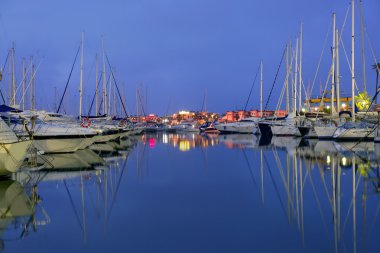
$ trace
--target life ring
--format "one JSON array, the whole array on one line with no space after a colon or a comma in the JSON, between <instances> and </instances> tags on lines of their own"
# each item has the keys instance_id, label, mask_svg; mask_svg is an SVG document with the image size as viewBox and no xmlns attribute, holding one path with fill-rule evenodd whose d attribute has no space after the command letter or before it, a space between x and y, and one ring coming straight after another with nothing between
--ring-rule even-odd
<instances>
[{"instance_id":1,"label":"life ring","mask_svg":"<svg viewBox=\"0 0 380 253\"><path fill-rule=\"evenodd\" d=\"M91 120L89 118L85 118L82 120L81 127L86 128L90 127L91 125Z\"/></svg>"}]
</instances>

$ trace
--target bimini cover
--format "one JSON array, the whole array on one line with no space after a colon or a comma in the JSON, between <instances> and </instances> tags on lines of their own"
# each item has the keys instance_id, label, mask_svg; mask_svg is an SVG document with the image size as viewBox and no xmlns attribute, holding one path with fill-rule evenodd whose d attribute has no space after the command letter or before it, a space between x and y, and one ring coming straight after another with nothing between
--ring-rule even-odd
<instances>
[{"instance_id":1,"label":"bimini cover","mask_svg":"<svg viewBox=\"0 0 380 253\"><path fill-rule=\"evenodd\" d=\"M5 105L6 104L2 104L1 106L0 104L0 113L3 112L14 112L19 113L17 112L21 112L23 111L18 109Z\"/></svg>"}]
</instances>

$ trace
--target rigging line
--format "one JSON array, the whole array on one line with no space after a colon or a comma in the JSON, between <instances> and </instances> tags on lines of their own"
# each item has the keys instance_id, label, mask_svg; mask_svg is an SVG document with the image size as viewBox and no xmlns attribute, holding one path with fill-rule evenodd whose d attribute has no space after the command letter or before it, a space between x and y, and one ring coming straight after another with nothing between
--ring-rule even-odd
<instances>
[{"instance_id":1,"label":"rigging line","mask_svg":"<svg viewBox=\"0 0 380 253\"><path fill-rule=\"evenodd\" d=\"M364 17L361 13L362 22L363 24L364 34L366 35L372 56L375 62L376 64L377 62L377 61L373 48L369 35L367 29L367 25L366 27Z\"/></svg>"},{"instance_id":2,"label":"rigging line","mask_svg":"<svg viewBox=\"0 0 380 253\"><path fill-rule=\"evenodd\" d=\"M256 181L253 174L252 169L250 164L246 153L244 148L240 149L242 150L246 163L247 163L251 178L255 186L257 191L258 191L258 193L260 192Z\"/></svg>"},{"instance_id":3,"label":"rigging line","mask_svg":"<svg viewBox=\"0 0 380 253\"><path fill-rule=\"evenodd\" d=\"M202 104L202 106L200 111L202 112L203 111L205 106L205 102L206 94L204 94Z\"/></svg>"},{"instance_id":4,"label":"rigging line","mask_svg":"<svg viewBox=\"0 0 380 253\"><path fill-rule=\"evenodd\" d=\"M283 98L285 94L286 88L286 84L285 81L281 91L279 100L278 101L276 106L276 110L280 110L279 109L281 106L283 99Z\"/></svg>"},{"instance_id":5,"label":"rigging line","mask_svg":"<svg viewBox=\"0 0 380 253\"><path fill-rule=\"evenodd\" d=\"M374 228L375 225L376 227L376 222L379 214L380 208L380 203L377 204L377 205L375 214L372 223L371 221L371 226L369 230L370 232L371 234Z\"/></svg>"},{"instance_id":6,"label":"rigging line","mask_svg":"<svg viewBox=\"0 0 380 253\"><path fill-rule=\"evenodd\" d=\"M368 33L366 27L365 28L365 33L367 37L368 45L369 43L371 53L373 58L374 58L375 64L378 63L376 56L374 52L373 46Z\"/></svg>"},{"instance_id":7,"label":"rigging line","mask_svg":"<svg viewBox=\"0 0 380 253\"><path fill-rule=\"evenodd\" d=\"M125 170L126 170L127 165L129 158L129 156L128 156L125 161L123 165L123 168L120 175L118 182L117 181L116 189L113 196L109 212L108 213L108 219L110 218L111 214L114 204L116 201L117 194L119 190L121 182L121 180Z\"/></svg>"},{"instance_id":8,"label":"rigging line","mask_svg":"<svg viewBox=\"0 0 380 253\"><path fill-rule=\"evenodd\" d=\"M310 181L310 184L313 192L316 203L317 203L318 209L320 213L325 230L326 234L328 234L328 228L325 217L323 213L322 206L321 208L321 203L319 199L318 194L317 194L313 179L311 173L310 174L309 172L308 177Z\"/></svg>"},{"instance_id":9,"label":"rigging line","mask_svg":"<svg viewBox=\"0 0 380 253\"><path fill-rule=\"evenodd\" d=\"M5 68L6 64L7 64L10 52L10 50L8 50L8 53L2 68L1 70L2 72Z\"/></svg>"},{"instance_id":10,"label":"rigging line","mask_svg":"<svg viewBox=\"0 0 380 253\"><path fill-rule=\"evenodd\" d=\"M266 165L268 169L268 171L271 177L275 190L275 191L280 202L282 208L284 212L285 216L287 216L287 214L283 203L280 195L279 190L274 180L271 169L267 160L265 153L263 153L264 160Z\"/></svg>"},{"instance_id":11,"label":"rigging line","mask_svg":"<svg viewBox=\"0 0 380 253\"><path fill-rule=\"evenodd\" d=\"M291 204L291 206L294 213L294 202L292 201L291 194L289 189L289 185L288 187L286 181L283 171L284 170L281 163L280 158L277 151L277 148L274 146L272 149L272 151L274 155L277 165L277 168L280 174L280 176L284 185L284 187L286 191L288 197Z\"/></svg>"},{"instance_id":12,"label":"rigging line","mask_svg":"<svg viewBox=\"0 0 380 253\"><path fill-rule=\"evenodd\" d=\"M253 82L251 86L251 87L246 103L244 109L245 112L248 105L252 91L253 91L253 88L256 82L257 77L260 70L260 63L259 65L256 72Z\"/></svg>"},{"instance_id":13,"label":"rigging line","mask_svg":"<svg viewBox=\"0 0 380 253\"><path fill-rule=\"evenodd\" d=\"M16 95L22 86L23 81L24 82L27 77L27 76L31 70L31 67L29 63L28 65L27 72L25 74L25 79L24 77L17 86L16 93ZM31 79L28 84L26 88L25 86L25 92L29 87L33 79L34 79L37 72L42 62L42 59L41 59L34 72L35 73L31 73L32 75ZM24 99L26 94L24 92L20 101ZM11 103L15 103L17 101L13 101L13 97Z\"/></svg>"},{"instance_id":14,"label":"rigging line","mask_svg":"<svg viewBox=\"0 0 380 253\"><path fill-rule=\"evenodd\" d=\"M128 114L125 106L121 95L119 89L119 88L116 81L114 74L109 61L108 55L106 55L107 62L109 66L113 80L117 90L119 98L121 103L126 117L128 117Z\"/></svg>"},{"instance_id":15,"label":"rigging line","mask_svg":"<svg viewBox=\"0 0 380 253\"><path fill-rule=\"evenodd\" d=\"M94 70L95 68L96 58L95 56L91 64L90 70L87 74L86 79L85 77L86 81L85 79L84 84L87 84L89 81L90 77L91 77Z\"/></svg>"},{"instance_id":16,"label":"rigging line","mask_svg":"<svg viewBox=\"0 0 380 253\"><path fill-rule=\"evenodd\" d=\"M324 43L320 57L318 63L316 72L314 76L314 77L310 91L310 97L312 94L313 90L319 71L320 67L324 53L325 49L327 45L327 43L328 35L330 34L331 26L332 26L331 21L329 27L329 28L325 36Z\"/></svg>"},{"instance_id":17,"label":"rigging line","mask_svg":"<svg viewBox=\"0 0 380 253\"><path fill-rule=\"evenodd\" d=\"M310 108L310 102L309 104L310 97L308 95L307 89L305 87L303 79L301 81L305 96L305 98L307 102L306 101L306 106L309 105L308 107L310 111L311 106Z\"/></svg>"},{"instance_id":18,"label":"rigging line","mask_svg":"<svg viewBox=\"0 0 380 253\"><path fill-rule=\"evenodd\" d=\"M78 214L73 201L71 194L67 186L66 180L65 179L63 180L65 187L65 188L68 194L71 205L73 209L79 225L83 233L83 228Z\"/></svg>"},{"instance_id":19,"label":"rigging line","mask_svg":"<svg viewBox=\"0 0 380 253\"><path fill-rule=\"evenodd\" d=\"M9 56L9 52L10 54L9 50L8 53L2 69L0 71L0 75L4 74L2 73L7 63ZM0 94L3 101L3 104L6 104L4 96L2 91L1 90L0 88Z\"/></svg>"},{"instance_id":20,"label":"rigging line","mask_svg":"<svg viewBox=\"0 0 380 253\"><path fill-rule=\"evenodd\" d=\"M318 169L319 173L322 183L323 188L328 200L330 206L333 211L333 206L332 199L330 197L329 189L328 189L325 178L325 173L319 164L318 165Z\"/></svg>"},{"instance_id":21,"label":"rigging line","mask_svg":"<svg viewBox=\"0 0 380 253\"><path fill-rule=\"evenodd\" d=\"M332 75L332 67L331 65L329 72L324 88L323 91L321 98L320 104L320 108L324 102L323 101L325 97L325 96L327 93L327 86L329 82L330 78ZM319 109L315 116L315 118L316 120L319 114Z\"/></svg>"},{"instance_id":22,"label":"rigging line","mask_svg":"<svg viewBox=\"0 0 380 253\"><path fill-rule=\"evenodd\" d=\"M101 111L103 102L103 96L101 96L101 98L99 106L99 110ZM111 74L110 74L107 80L107 85L109 83L111 76ZM105 112L101 112L105 115L107 115L107 113Z\"/></svg>"},{"instance_id":23,"label":"rigging line","mask_svg":"<svg viewBox=\"0 0 380 253\"><path fill-rule=\"evenodd\" d=\"M144 108L143 103L141 99L141 95L138 89L137 91L138 97L140 102L141 108L143 112L144 116L146 116L146 114Z\"/></svg>"},{"instance_id":24,"label":"rigging line","mask_svg":"<svg viewBox=\"0 0 380 253\"><path fill-rule=\"evenodd\" d=\"M93 70L95 69L96 58L95 56L91 64L90 70L86 75L84 78L85 78L84 83L83 81L83 86L87 85L89 82L90 78L92 75ZM88 98L86 95L85 91L84 93L82 88L82 92L85 98L86 98L87 97L87 99L84 100L88 100Z\"/></svg>"},{"instance_id":25,"label":"rigging line","mask_svg":"<svg viewBox=\"0 0 380 253\"><path fill-rule=\"evenodd\" d=\"M331 23L330 21L330 25L327 33L326 33L324 45L319 61L316 74L315 74L314 78L310 92L309 96L311 97L312 93L319 70L322 59L323 54L326 46L327 44L328 35L329 35L331 28ZM348 15L350 8L350 6L348 6L345 17L340 34L338 40L340 43L342 35L344 30Z\"/></svg>"},{"instance_id":26,"label":"rigging line","mask_svg":"<svg viewBox=\"0 0 380 253\"><path fill-rule=\"evenodd\" d=\"M366 67L365 63L365 59L364 36L364 20L362 6L362 2L361 0L359 5L360 21L360 27L361 49L362 63L363 87L365 92L367 89L366 85L367 85L366 75L366 71L365 67Z\"/></svg>"},{"instance_id":27,"label":"rigging line","mask_svg":"<svg viewBox=\"0 0 380 253\"><path fill-rule=\"evenodd\" d=\"M290 85L291 84L293 84L292 67L295 56L294 52L289 52L288 55L289 57L290 55L290 62L288 58L286 65L287 64L288 65L286 69L286 73L284 82L284 86L286 86L286 88L285 89L288 95L288 98L289 98L294 95L292 91L291 92L293 85L291 85L291 89L290 91L289 89L289 80L291 79ZM289 109L288 107L286 108L290 110L290 100L288 99L286 100L288 101L286 106L289 105ZM288 48L288 51L291 51L291 44ZM289 90L290 92L290 94L289 95ZM293 97L292 100L293 102Z\"/></svg>"},{"instance_id":28,"label":"rigging line","mask_svg":"<svg viewBox=\"0 0 380 253\"><path fill-rule=\"evenodd\" d=\"M288 80L288 89L289 88L291 89L289 93L289 97L293 102L294 97L293 86L294 81L292 67L293 63L295 59L295 54L293 50L291 50L290 55L289 69L284 82L284 86L286 86L286 80ZM291 84L291 86L289 86L289 84ZM290 47L289 51L291 49ZM290 78L290 82L289 81ZM286 88L285 89L286 91Z\"/></svg>"},{"instance_id":29,"label":"rigging line","mask_svg":"<svg viewBox=\"0 0 380 253\"><path fill-rule=\"evenodd\" d=\"M81 48L81 44L78 48L77 52L76 53L74 61L72 65L68 79L66 83L64 91L62 96L60 102L59 106L56 112L57 113L59 113L60 109L62 105L63 100L67 90L68 85L70 81L73 70L78 56L79 52Z\"/></svg>"},{"instance_id":30,"label":"rigging line","mask_svg":"<svg viewBox=\"0 0 380 253\"><path fill-rule=\"evenodd\" d=\"M281 58L281 59L280 63L278 67L276 75L273 82L272 87L269 94L264 110L264 111L267 110L267 107L269 103L273 90L275 84L279 73L280 68L282 64L286 50L286 46L287 46L286 44Z\"/></svg>"},{"instance_id":31,"label":"rigging line","mask_svg":"<svg viewBox=\"0 0 380 253\"><path fill-rule=\"evenodd\" d=\"M93 96L91 104L88 112L88 116L89 116L93 106L95 98L97 94L95 90L94 95L95 96ZM101 81L103 73L101 73L97 84L97 90L99 87L99 85ZM97 116L99 115L94 115Z\"/></svg>"},{"instance_id":32,"label":"rigging line","mask_svg":"<svg viewBox=\"0 0 380 253\"><path fill-rule=\"evenodd\" d=\"M352 197L350 203L344 223L342 230L342 235L343 235L349 218L349 214L351 213L351 209L353 209L353 199ZM358 188L360 181L360 180L362 177L359 172L359 174L358 181L355 187L355 194L358 190ZM355 176L356 178L356 173ZM356 167L355 169L357 169Z\"/></svg>"},{"instance_id":33,"label":"rigging line","mask_svg":"<svg viewBox=\"0 0 380 253\"><path fill-rule=\"evenodd\" d=\"M350 71L352 74L352 67L349 61L348 57L347 52L344 45L343 40L341 40L341 44L342 44L343 51L345 55L346 60ZM357 79L356 77L354 81L355 83L355 87L357 92L359 93L359 90L357 84Z\"/></svg>"},{"instance_id":34,"label":"rigging line","mask_svg":"<svg viewBox=\"0 0 380 253\"><path fill-rule=\"evenodd\" d=\"M27 90L29 88L32 82L36 75L36 73L37 73L40 66L42 62L42 60L41 60L34 71L34 72L30 80L29 81L29 82L26 88L24 89ZM24 93L21 100L25 98L26 93ZM13 102L13 99L12 100Z\"/></svg>"}]
</instances>

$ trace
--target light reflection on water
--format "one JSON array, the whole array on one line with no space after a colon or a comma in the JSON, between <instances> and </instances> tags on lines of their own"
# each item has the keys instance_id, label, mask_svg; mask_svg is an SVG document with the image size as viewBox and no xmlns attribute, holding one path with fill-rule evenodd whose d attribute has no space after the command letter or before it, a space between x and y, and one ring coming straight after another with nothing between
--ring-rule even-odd
<instances>
[{"instance_id":1,"label":"light reflection on water","mask_svg":"<svg viewBox=\"0 0 380 253\"><path fill-rule=\"evenodd\" d=\"M146 252L375 252L380 252L380 243L376 238L380 231L378 218L380 209L379 202L380 180L379 170L380 146L371 142L361 143L318 141L287 137L275 137L265 140L253 135L228 135L212 136L193 134L170 134L161 133L144 135L117 143L106 143L78 153L40 156L39 160L53 166L42 171L31 171L19 173L0 183L0 200L2 239L0 246L7 252Z\"/></svg>"}]
</instances>

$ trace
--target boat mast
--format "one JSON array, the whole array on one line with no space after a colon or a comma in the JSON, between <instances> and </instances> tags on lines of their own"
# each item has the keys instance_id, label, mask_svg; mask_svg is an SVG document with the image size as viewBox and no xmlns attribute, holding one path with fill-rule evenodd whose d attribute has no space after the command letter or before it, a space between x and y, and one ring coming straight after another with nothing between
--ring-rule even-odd
<instances>
[{"instance_id":1,"label":"boat mast","mask_svg":"<svg viewBox=\"0 0 380 253\"><path fill-rule=\"evenodd\" d=\"M293 113L296 114L297 112L297 88L298 80L297 82L298 72L298 54L299 40L297 37L296 42L296 47L295 64L295 77L293 85L294 96L293 97Z\"/></svg>"},{"instance_id":2,"label":"boat mast","mask_svg":"<svg viewBox=\"0 0 380 253\"><path fill-rule=\"evenodd\" d=\"M260 73L260 115L261 119L263 117L262 106L262 94L263 78L263 63L261 60L260 66L260 70L261 68Z\"/></svg>"},{"instance_id":3,"label":"boat mast","mask_svg":"<svg viewBox=\"0 0 380 253\"><path fill-rule=\"evenodd\" d=\"M286 88L286 113L288 114L290 110L289 103L289 45L287 45L286 50L286 78L285 82Z\"/></svg>"},{"instance_id":4,"label":"boat mast","mask_svg":"<svg viewBox=\"0 0 380 253\"><path fill-rule=\"evenodd\" d=\"M109 86L108 97L108 101L106 99L106 102L108 102L108 111L107 115L108 114L113 116L112 107L111 107L112 91L112 79L111 77L108 84ZM112 72L111 68L110 71Z\"/></svg>"},{"instance_id":5,"label":"boat mast","mask_svg":"<svg viewBox=\"0 0 380 253\"><path fill-rule=\"evenodd\" d=\"M136 110L137 122L139 122L139 114L138 99L138 82L136 82Z\"/></svg>"},{"instance_id":6,"label":"boat mast","mask_svg":"<svg viewBox=\"0 0 380 253\"><path fill-rule=\"evenodd\" d=\"M205 90L205 102L204 111L207 112L207 87Z\"/></svg>"},{"instance_id":7,"label":"boat mast","mask_svg":"<svg viewBox=\"0 0 380 253\"><path fill-rule=\"evenodd\" d=\"M303 23L301 23L300 39L299 46L299 80L299 103L298 110L301 111L302 107L302 44L303 38L302 40L303 34Z\"/></svg>"},{"instance_id":8,"label":"boat mast","mask_svg":"<svg viewBox=\"0 0 380 253\"><path fill-rule=\"evenodd\" d=\"M82 32L81 49L81 55L80 72L80 76L79 93L79 117L80 121L82 117L82 103L83 95L82 91L83 85L83 55L84 37L84 32Z\"/></svg>"},{"instance_id":9,"label":"boat mast","mask_svg":"<svg viewBox=\"0 0 380 253\"><path fill-rule=\"evenodd\" d=\"M366 92L366 66L365 62L364 45L364 23L362 9L362 0L360 0L360 17L361 41L361 46L362 60L362 64L363 80L363 84L364 92Z\"/></svg>"},{"instance_id":10,"label":"boat mast","mask_svg":"<svg viewBox=\"0 0 380 253\"><path fill-rule=\"evenodd\" d=\"M122 101L125 105L126 102L125 95L125 83L123 80L122 85ZM120 108L120 104L119 102L119 106Z\"/></svg>"},{"instance_id":11,"label":"boat mast","mask_svg":"<svg viewBox=\"0 0 380 253\"><path fill-rule=\"evenodd\" d=\"M117 116L116 103L116 99L117 101L116 96L116 88L115 86L113 89L113 112L114 116ZM114 69L113 71L115 71ZM116 86L116 84L114 85Z\"/></svg>"},{"instance_id":12,"label":"boat mast","mask_svg":"<svg viewBox=\"0 0 380 253\"><path fill-rule=\"evenodd\" d=\"M336 85L337 95L336 93L337 101L337 108L338 114L340 111L340 106L341 108L340 101L340 70L339 53L339 47L340 39L338 29L336 29L336 44L335 48L336 58Z\"/></svg>"},{"instance_id":13,"label":"boat mast","mask_svg":"<svg viewBox=\"0 0 380 253\"><path fill-rule=\"evenodd\" d=\"M106 72L105 57L104 46L103 37L101 37L102 50L103 66L102 79L103 77L103 114L107 114L107 97L106 84Z\"/></svg>"},{"instance_id":14,"label":"boat mast","mask_svg":"<svg viewBox=\"0 0 380 253\"><path fill-rule=\"evenodd\" d=\"M336 44L335 40L336 28L336 14L337 13L333 12L333 24L332 43L332 57L331 76L332 83L331 90L331 115L333 116L335 113L335 106L334 102L335 98L335 48Z\"/></svg>"},{"instance_id":15,"label":"boat mast","mask_svg":"<svg viewBox=\"0 0 380 253\"><path fill-rule=\"evenodd\" d=\"M99 94L98 85L99 80L98 75L98 54L96 53L96 69L95 73L96 71L95 80L95 116L98 116L99 111L98 98Z\"/></svg>"},{"instance_id":16,"label":"boat mast","mask_svg":"<svg viewBox=\"0 0 380 253\"><path fill-rule=\"evenodd\" d=\"M22 77L23 77L22 86L23 93L22 94L22 109L24 112L25 108L25 97L26 93L25 95L26 81L26 69L25 58L23 58L23 65L22 70L23 68Z\"/></svg>"},{"instance_id":17,"label":"boat mast","mask_svg":"<svg viewBox=\"0 0 380 253\"><path fill-rule=\"evenodd\" d=\"M12 95L11 96L12 82L12 64L11 66L12 57L9 58L11 58L9 62L8 63L8 89L7 93L8 105L11 105L11 101ZM8 55L10 55L11 57L12 52L11 48L10 50L9 48Z\"/></svg>"},{"instance_id":18,"label":"boat mast","mask_svg":"<svg viewBox=\"0 0 380 253\"><path fill-rule=\"evenodd\" d=\"M16 105L16 91L15 74L15 50L14 45L13 43L12 52L12 99L13 105Z\"/></svg>"},{"instance_id":19,"label":"boat mast","mask_svg":"<svg viewBox=\"0 0 380 253\"><path fill-rule=\"evenodd\" d=\"M32 112L35 108L35 83L34 70L33 57L31 57L30 60L30 70L31 68L30 75L31 82L30 89L30 110L32 110Z\"/></svg>"},{"instance_id":20,"label":"boat mast","mask_svg":"<svg viewBox=\"0 0 380 253\"><path fill-rule=\"evenodd\" d=\"M352 80L351 84L352 100L352 120L354 123L355 119L355 89L355 60L354 56L355 44L355 30L354 23L355 25L354 18L354 7L355 1L353 0L351 0L352 20L351 27L352 25L351 38L351 63L351 76Z\"/></svg>"},{"instance_id":21,"label":"boat mast","mask_svg":"<svg viewBox=\"0 0 380 253\"><path fill-rule=\"evenodd\" d=\"M57 110L57 102L56 104L57 100L57 88L58 87L54 86L54 109L55 113Z\"/></svg>"}]
</instances>

